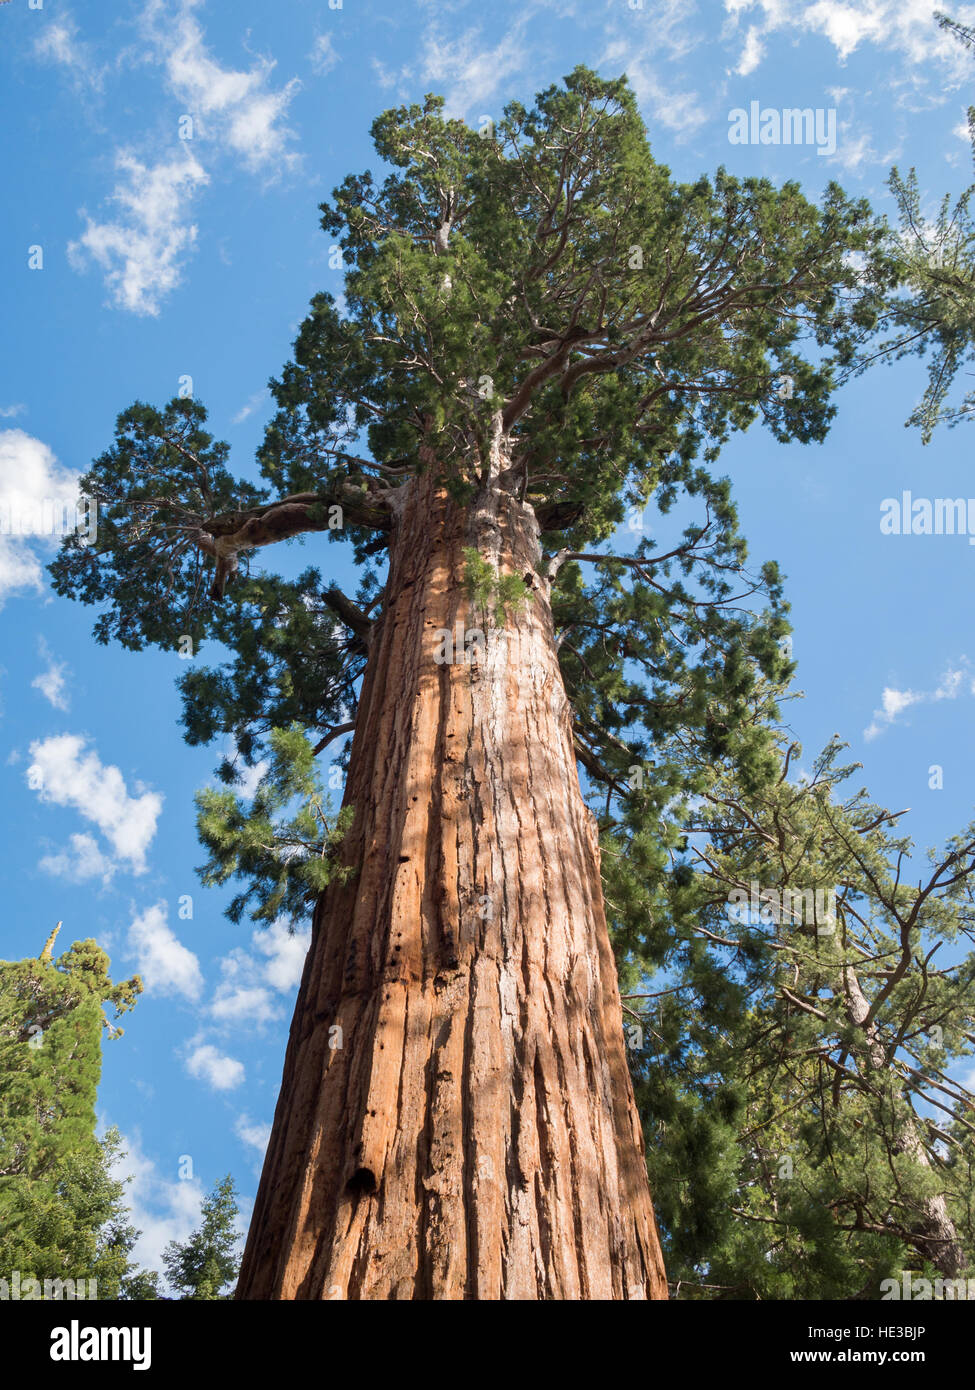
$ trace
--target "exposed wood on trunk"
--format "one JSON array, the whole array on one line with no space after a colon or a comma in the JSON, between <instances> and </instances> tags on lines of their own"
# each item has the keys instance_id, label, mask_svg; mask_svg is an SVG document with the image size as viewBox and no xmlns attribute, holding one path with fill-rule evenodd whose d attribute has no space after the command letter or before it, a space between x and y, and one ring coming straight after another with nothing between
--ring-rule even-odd
<instances>
[{"instance_id":1,"label":"exposed wood on trunk","mask_svg":"<svg viewBox=\"0 0 975 1390\"><path fill-rule=\"evenodd\" d=\"M331 524L328 513L330 508L341 508L344 520L351 524L381 531L388 530L391 523L391 509L387 499L392 491L369 479L369 484L358 487L349 483L336 484L328 493L298 493L255 508L226 513L204 520L197 519L191 528L196 545L216 562L210 593L211 598L222 599L228 580L237 572L239 554L313 531L328 529Z\"/></svg>"},{"instance_id":2,"label":"exposed wood on trunk","mask_svg":"<svg viewBox=\"0 0 975 1390\"><path fill-rule=\"evenodd\" d=\"M541 556L532 510L498 488L492 472L476 505L457 507L426 474L397 493L385 607L372 635L346 790L356 811L343 854L359 871L346 885L333 884L319 902L292 1028L276 1115L238 1286L243 1299L642 1299L668 1296L623 1039L620 997L603 909L596 824L580 793L568 703L560 676L545 585L534 580L532 598L493 633L490 614L473 613L464 588L464 546L473 546L507 573L531 576ZM445 630L464 638L474 628L473 661L437 662Z\"/></svg>"}]
</instances>

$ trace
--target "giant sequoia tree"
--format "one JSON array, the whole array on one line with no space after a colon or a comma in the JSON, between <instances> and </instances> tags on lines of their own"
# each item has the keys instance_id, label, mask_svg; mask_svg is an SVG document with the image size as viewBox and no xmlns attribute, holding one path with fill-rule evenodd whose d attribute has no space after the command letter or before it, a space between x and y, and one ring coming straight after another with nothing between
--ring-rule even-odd
<instances>
[{"instance_id":1,"label":"giant sequoia tree","mask_svg":"<svg viewBox=\"0 0 975 1390\"><path fill-rule=\"evenodd\" d=\"M831 185L816 206L796 188L726 174L680 186L651 155L629 86L579 69L527 109L513 103L495 129L480 133L444 116L439 98L383 114L372 131L387 177L350 176L321 211L347 265L344 304L318 294L273 393L278 407L260 454L261 484L235 479L197 401L131 407L83 484L101 502L97 545L68 542L52 569L58 591L102 606L95 634L133 648L222 642L230 659L184 677L186 737L195 743L230 734L247 764L270 752L273 767L250 818L228 791L200 807L211 878L244 875L258 896L257 916L314 907L312 940L298 997L272 1134L238 1286L241 1298L662 1298L666 1285L625 1049L619 983L641 931L631 904L604 899L598 821L580 791L579 763L606 816L637 787L631 842L663 874L680 845L682 811L708 766L732 761L748 786L778 774L774 747L751 711L755 683L788 674L784 610L774 565L750 575L727 484L711 468L724 440L760 417L780 440L821 441L829 424L834 376L869 330L890 275L869 210ZM289 581L258 567L272 542L309 533L352 542L363 580L353 600L312 569ZM352 731L341 823L329 823L318 799L274 835L292 789L313 783L312 758ZM605 542L650 503L694 509L691 524L664 547L645 537L614 561Z\"/></svg>"}]
</instances>

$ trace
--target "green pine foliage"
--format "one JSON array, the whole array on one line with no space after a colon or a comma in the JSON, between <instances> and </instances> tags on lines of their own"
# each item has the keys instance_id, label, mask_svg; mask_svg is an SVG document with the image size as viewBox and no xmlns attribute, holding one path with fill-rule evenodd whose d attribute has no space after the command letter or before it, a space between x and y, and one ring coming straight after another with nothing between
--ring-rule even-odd
<instances>
[{"instance_id":1,"label":"green pine foliage","mask_svg":"<svg viewBox=\"0 0 975 1390\"><path fill-rule=\"evenodd\" d=\"M919 428L926 444L939 422L954 426L975 414L975 390L959 395L954 389L975 360L975 225L970 208L975 184L954 200L944 195L933 217L926 216L917 174L912 167L905 176L896 167L891 171L889 186L897 204L900 227L890 235L890 254L899 265L897 294L891 297L882 321L895 332L878 350L865 358L861 370L880 354L895 360L911 355L927 359L928 385L906 423ZM975 31L943 14L936 15L940 27L975 52ZM968 127L975 159L975 106L968 106Z\"/></svg>"},{"instance_id":2,"label":"green pine foliage","mask_svg":"<svg viewBox=\"0 0 975 1390\"><path fill-rule=\"evenodd\" d=\"M101 1141L95 1135L95 1101L101 1066L101 1035L117 1038L123 1034L104 1014L110 1004L116 1017L132 1009L143 986L138 976L115 985L109 977L109 957L91 940L76 942L55 961L45 958L0 963L0 1277L8 1279L15 1269L39 1279L96 1279L100 1298L120 1297L133 1273L128 1257L137 1235L125 1219L124 1184L112 1175L121 1148L118 1132L111 1129Z\"/></svg>"},{"instance_id":3,"label":"green pine foliage","mask_svg":"<svg viewBox=\"0 0 975 1390\"><path fill-rule=\"evenodd\" d=\"M230 789L205 788L196 795L198 834L210 857L199 871L205 886L220 886L231 880L243 880L245 887L232 900L226 912L237 923L248 908L253 920L270 924L280 917L298 923L306 918L315 899L333 879L344 882L354 870L335 858L353 814L349 805L333 816L319 777L314 749L297 723L288 729L271 729L268 740L270 761L249 803ZM233 778L233 767L227 764L223 773Z\"/></svg>"},{"instance_id":4,"label":"green pine foliage","mask_svg":"<svg viewBox=\"0 0 975 1390\"><path fill-rule=\"evenodd\" d=\"M236 1189L232 1176L228 1175L203 1199L201 1224L185 1242L170 1242L163 1255L163 1263L169 1284L182 1300L203 1301L227 1300L233 1297L233 1289L226 1290L236 1279L240 1261L239 1240L236 1223L239 1212Z\"/></svg>"},{"instance_id":5,"label":"green pine foliage","mask_svg":"<svg viewBox=\"0 0 975 1390\"><path fill-rule=\"evenodd\" d=\"M943 1193L967 1267L975 1260L971 1201L975 1097L952 1077L953 1065L971 1055L975 952L939 967L934 957L948 944L972 943L975 826L943 848L920 885L907 879L906 858L913 848L892 814L843 788L854 768L840 766L838 740L824 750L808 779L788 780L789 760L802 750L782 741L779 777L744 795L734 774L708 778L688 823L689 835L667 872L656 874L656 893L640 895L640 873L654 870L615 834L611 875L629 885L625 919L651 920L651 948L634 954L640 980L625 1002L641 1025L635 1071L657 1207L668 1245L668 1269L684 1296L747 1298L878 1298L882 1280L908 1269L930 1277L938 1250L925 1236L925 1202ZM773 895L755 908L729 902L734 892L749 898L752 882ZM782 906L781 890L823 892L821 905L805 897Z\"/></svg>"},{"instance_id":6,"label":"green pine foliage","mask_svg":"<svg viewBox=\"0 0 975 1390\"><path fill-rule=\"evenodd\" d=\"M479 553L475 547L465 547L463 551L465 562L465 585L476 611L488 612L497 627L503 627L507 615L524 607L530 596L530 590L523 579L516 575L498 575L495 570Z\"/></svg>"}]
</instances>

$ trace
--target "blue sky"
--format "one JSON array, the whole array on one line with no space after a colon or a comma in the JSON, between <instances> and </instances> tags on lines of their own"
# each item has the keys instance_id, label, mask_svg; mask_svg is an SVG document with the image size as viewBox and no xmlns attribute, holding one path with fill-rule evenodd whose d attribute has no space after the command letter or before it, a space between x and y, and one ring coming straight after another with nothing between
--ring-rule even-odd
<instances>
[{"instance_id":1,"label":"blue sky","mask_svg":"<svg viewBox=\"0 0 975 1390\"><path fill-rule=\"evenodd\" d=\"M832 177L889 213L888 170L917 166L927 208L971 181L964 111L975 98L975 59L936 29L930 5L913 0L665 0L341 0L282 0L278 2L13 0L0 6L0 46L5 136L0 168L5 210L0 227L0 501L62 496L110 440L115 415L138 397L162 405L189 377L238 473L253 476L253 456L271 407L264 382L281 368L312 293L342 288L316 206L348 172L376 166L367 131L379 111L434 90L474 126L587 62L607 76L629 72L656 155L682 180L717 168L799 181L813 198ZM92 612L51 594L44 571L53 543L0 533L0 770L6 814L4 958L36 955L55 920L64 919L64 942L93 935L110 952L117 977L140 969L148 986L120 1041L107 1045L99 1112L124 1132L142 1257L157 1266L162 1245L192 1228L202 1192L232 1170L250 1206L273 1107L306 939L232 926L222 915L227 895L200 887L192 801L223 750L189 749L179 737L176 655L122 653L91 640ZM964 535L881 535L880 503L908 489L917 497L975 497L971 460L975 426L939 431L928 447L904 423L925 382L916 361L879 369L845 388L826 444L780 446L756 427L724 453L753 559L777 558L786 573L804 701L790 712L807 759L836 731L846 738L876 801L902 810L921 849L962 828L973 817L975 646L970 624L975 552ZM835 112L835 146L731 143L729 113L752 104ZM341 548L312 540L287 547L269 562L290 574L313 562L346 581L351 571ZM929 787L931 765L943 768L943 787ZM949 11L975 23L973 5Z\"/></svg>"}]
</instances>

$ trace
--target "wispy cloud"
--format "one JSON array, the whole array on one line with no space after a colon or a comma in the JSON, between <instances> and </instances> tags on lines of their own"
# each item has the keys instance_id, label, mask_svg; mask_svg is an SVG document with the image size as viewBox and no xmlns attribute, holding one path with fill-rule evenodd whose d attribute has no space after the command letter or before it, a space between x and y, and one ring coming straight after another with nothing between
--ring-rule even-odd
<instances>
[{"instance_id":1,"label":"wispy cloud","mask_svg":"<svg viewBox=\"0 0 975 1390\"><path fill-rule=\"evenodd\" d=\"M675 132L678 137L690 135L705 123L709 118L706 104L694 89L682 90L675 82L663 79L653 64L641 56L633 55L632 40L625 38L617 38L610 42L603 52L597 65L603 71L625 71L645 117L650 117Z\"/></svg>"},{"instance_id":2,"label":"wispy cloud","mask_svg":"<svg viewBox=\"0 0 975 1390\"><path fill-rule=\"evenodd\" d=\"M34 52L37 57L56 64L67 70L78 85L99 89L103 86L104 70L95 63L90 46L79 38L77 26L70 16L62 15L48 20L34 42Z\"/></svg>"},{"instance_id":3,"label":"wispy cloud","mask_svg":"<svg viewBox=\"0 0 975 1390\"><path fill-rule=\"evenodd\" d=\"M232 423L236 425L242 423L254 413L262 403L268 399L268 393L265 388L251 396L243 407L233 416Z\"/></svg>"},{"instance_id":4,"label":"wispy cloud","mask_svg":"<svg viewBox=\"0 0 975 1390\"><path fill-rule=\"evenodd\" d=\"M103 269L112 304L138 315L158 316L161 300L180 284L185 259L196 241L197 227L189 221L189 210L197 190L210 181L208 174L188 150L150 166L143 163L130 151L119 151L115 162L121 177L109 199L118 211L114 217L101 222L86 215L86 232L68 247L69 261L75 269L84 269L88 256Z\"/></svg>"},{"instance_id":5,"label":"wispy cloud","mask_svg":"<svg viewBox=\"0 0 975 1390\"><path fill-rule=\"evenodd\" d=\"M848 121L839 121L837 147L834 155L828 157L830 163L835 163L850 173L858 173L864 165L876 164L889 169L890 160L888 156L880 156L874 148L870 132L862 129ZM860 131L855 136L852 132L855 128Z\"/></svg>"},{"instance_id":6,"label":"wispy cloud","mask_svg":"<svg viewBox=\"0 0 975 1390\"><path fill-rule=\"evenodd\" d=\"M765 54L765 46L757 26L750 26L746 34L745 43L735 71L738 76L747 76L758 67Z\"/></svg>"},{"instance_id":7,"label":"wispy cloud","mask_svg":"<svg viewBox=\"0 0 975 1390\"><path fill-rule=\"evenodd\" d=\"M201 1224L203 1200L206 1194L202 1181L185 1155L173 1156L169 1172L145 1152L139 1132L122 1133L122 1153L112 1168L112 1177L125 1183L125 1200L132 1224L139 1232L130 1258L142 1269L161 1273L165 1287L163 1256L167 1246L173 1241L184 1243ZM252 1204L249 1199L240 1197L240 1210L233 1225L239 1240L245 1235ZM107 1127L107 1117L101 1117L100 1132Z\"/></svg>"},{"instance_id":8,"label":"wispy cloud","mask_svg":"<svg viewBox=\"0 0 975 1390\"><path fill-rule=\"evenodd\" d=\"M265 1024L282 1016L281 1000L276 996L293 994L300 980L310 940L310 929L292 933L284 922L277 921L268 928L255 931L251 937L252 952L238 946L220 961L221 978L210 1006L210 1015L217 1023L230 1027L262 1028Z\"/></svg>"},{"instance_id":9,"label":"wispy cloud","mask_svg":"<svg viewBox=\"0 0 975 1390\"><path fill-rule=\"evenodd\" d=\"M144 30L159 61L163 64L168 87L195 117L202 138L216 140L253 171L275 172L296 166L299 156L289 147L294 135L284 123L289 106L300 85L296 78L275 89L269 81L276 63L263 57L247 71L223 66L210 53L202 27L194 16L201 0L182 0L174 13L172 5L161 0L150 0L143 17Z\"/></svg>"},{"instance_id":10,"label":"wispy cloud","mask_svg":"<svg viewBox=\"0 0 975 1390\"><path fill-rule=\"evenodd\" d=\"M324 75L331 71L340 61L340 57L336 50L331 35L319 34L316 38L310 56L310 60L313 70L319 75Z\"/></svg>"},{"instance_id":11,"label":"wispy cloud","mask_svg":"<svg viewBox=\"0 0 975 1390\"><path fill-rule=\"evenodd\" d=\"M39 653L46 662L46 669L35 677L32 682L32 687L37 689L56 709L66 711L70 705L66 692L66 681L64 673L68 668L66 662L56 662L45 641L42 637L39 642Z\"/></svg>"},{"instance_id":12,"label":"wispy cloud","mask_svg":"<svg viewBox=\"0 0 975 1390\"><path fill-rule=\"evenodd\" d=\"M103 211L93 217L84 209L85 232L67 247L71 267L83 271L92 261L103 271L111 305L137 315L157 317L163 300L181 283L185 265L198 237L191 213L196 195L209 181L212 161L225 153L249 170L273 178L297 165L300 158L291 147L293 134L283 122L299 84L296 78L276 88L270 81L275 62L262 57L246 71L224 66L212 55L195 13L201 0L181 0L175 9L163 0L149 0L142 14L140 33L152 59L162 67L166 89L182 104L193 123L192 138L158 156L139 152L133 141L116 152L117 181ZM46 30L43 54L71 68L80 68L87 52L69 23Z\"/></svg>"},{"instance_id":13,"label":"wispy cloud","mask_svg":"<svg viewBox=\"0 0 975 1390\"><path fill-rule=\"evenodd\" d=\"M106 887L119 869L118 861L104 853L93 836L85 833L74 833L69 838L69 847L56 854L42 857L38 865L43 871L71 882L85 882L100 877Z\"/></svg>"},{"instance_id":14,"label":"wispy cloud","mask_svg":"<svg viewBox=\"0 0 975 1390\"><path fill-rule=\"evenodd\" d=\"M130 1210L130 1219L139 1234L132 1252L132 1261L147 1270L163 1271L162 1256L170 1241L185 1241L200 1221L204 1190L198 1178L165 1177L156 1164L143 1150L138 1135L123 1135L123 1152L112 1169L113 1176L126 1184L126 1202Z\"/></svg>"},{"instance_id":15,"label":"wispy cloud","mask_svg":"<svg viewBox=\"0 0 975 1390\"><path fill-rule=\"evenodd\" d=\"M968 669L968 662L963 660L960 666L947 669L935 688L928 690L899 689L891 687L884 688L881 698L881 706L873 712L872 721L864 731L864 738L869 741L877 737L893 724L907 709L920 704L926 704L955 699L966 693L975 694L975 684Z\"/></svg>"},{"instance_id":16,"label":"wispy cloud","mask_svg":"<svg viewBox=\"0 0 975 1390\"><path fill-rule=\"evenodd\" d=\"M311 937L310 927L300 931L290 931L285 923L278 921L265 930L254 932L252 942L256 950L267 958L264 968L266 979L276 989L282 992L288 992L296 989L300 981Z\"/></svg>"},{"instance_id":17,"label":"wispy cloud","mask_svg":"<svg viewBox=\"0 0 975 1390\"><path fill-rule=\"evenodd\" d=\"M251 1121L246 1114L241 1114L237 1119L234 1127L235 1133L243 1144L254 1149L263 1157L270 1137L271 1129L270 1124Z\"/></svg>"},{"instance_id":18,"label":"wispy cloud","mask_svg":"<svg viewBox=\"0 0 975 1390\"><path fill-rule=\"evenodd\" d=\"M732 34L743 16L749 21L739 62L744 63L749 53L754 54L761 37L779 31L797 30L822 37L832 45L841 64L862 46L870 45L899 54L907 65L918 66L935 62L953 78L964 78L971 60L957 40L939 30L934 19L935 4L930 0L812 0L812 4L795 0L724 0L726 13L730 16ZM975 5L951 7L952 16L967 24L975 20ZM757 64L745 68L749 73Z\"/></svg>"},{"instance_id":19,"label":"wispy cloud","mask_svg":"<svg viewBox=\"0 0 975 1390\"><path fill-rule=\"evenodd\" d=\"M491 115L483 109L495 98L510 77L526 69L531 52L524 33L532 10L528 7L519 14L511 28L497 43L486 42L480 29L470 29L455 37L447 37L435 24L427 33L418 60L391 71L376 59L372 61L381 87L402 89L420 83L444 96L446 113L452 116L477 120L480 115Z\"/></svg>"},{"instance_id":20,"label":"wispy cloud","mask_svg":"<svg viewBox=\"0 0 975 1390\"><path fill-rule=\"evenodd\" d=\"M204 981L197 956L179 941L168 922L168 910L165 902L158 902L134 918L128 930L127 942L129 958L134 959L143 978L147 991L164 995L177 995L192 1000L200 999Z\"/></svg>"},{"instance_id":21,"label":"wispy cloud","mask_svg":"<svg viewBox=\"0 0 975 1390\"><path fill-rule=\"evenodd\" d=\"M242 1084L245 1078L245 1067L240 1061L220 1052L216 1047L203 1041L198 1037L191 1040L189 1044L190 1050L185 1060L186 1069L191 1076L202 1081L215 1091L231 1090Z\"/></svg>"},{"instance_id":22,"label":"wispy cloud","mask_svg":"<svg viewBox=\"0 0 975 1390\"><path fill-rule=\"evenodd\" d=\"M86 749L87 739L78 735L63 734L35 741L30 746L32 761L27 771L27 782L43 802L73 808L102 831L118 859L124 861L132 873L140 874L146 871L146 853L154 836L162 805L162 796L137 785L135 795L130 794L119 767L103 764L95 751Z\"/></svg>"}]
</instances>

